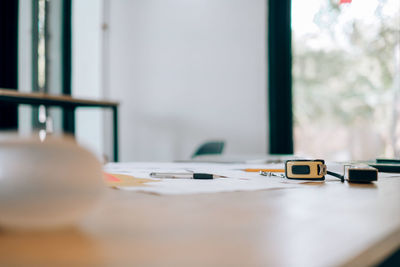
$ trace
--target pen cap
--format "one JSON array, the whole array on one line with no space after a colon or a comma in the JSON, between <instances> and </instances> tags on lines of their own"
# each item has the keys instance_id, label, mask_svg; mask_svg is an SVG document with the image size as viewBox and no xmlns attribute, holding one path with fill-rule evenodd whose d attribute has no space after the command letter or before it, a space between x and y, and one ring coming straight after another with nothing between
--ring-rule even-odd
<instances>
[{"instance_id":1,"label":"pen cap","mask_svg":"<svg viewBox=\"0 0 400 267\"><path fill-rule=\"evenodd\" d=\"M22 229L45 229L56 228L73 224L86 214L93 204L97 201L104 189L104 184L102 176L102 167L96 157L78 145L72 140L67 138L57 139L47 139L43 142L33 139L22 139L0 140L0 227Z\"/></svg>"}]
</instances>

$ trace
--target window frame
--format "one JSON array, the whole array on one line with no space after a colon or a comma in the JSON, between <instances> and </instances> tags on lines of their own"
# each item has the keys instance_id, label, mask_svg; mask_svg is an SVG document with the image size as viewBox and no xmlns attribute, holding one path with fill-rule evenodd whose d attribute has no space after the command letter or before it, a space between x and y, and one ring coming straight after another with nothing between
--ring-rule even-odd
<instances>
[{"instance_id":1,"label":"window frame","mask_svg":"<svg viewBox=\"0 0 400 267\"><path fill-rule=\"evenodd\" d=\"M291 32L291 0L268 0L268 16L267 20L268 24L268 46L267 50L268 60L268 93L269 125L269 154L293 154L293 125L292 102L292 54L291 43L292 39Z\"/></svg>"}]
</instances>

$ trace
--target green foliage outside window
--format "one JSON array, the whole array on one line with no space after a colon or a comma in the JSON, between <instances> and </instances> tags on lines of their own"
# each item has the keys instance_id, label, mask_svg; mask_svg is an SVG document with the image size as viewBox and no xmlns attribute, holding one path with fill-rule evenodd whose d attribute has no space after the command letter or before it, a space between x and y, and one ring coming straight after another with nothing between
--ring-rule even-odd
<instances>
[{"instance_id":1,"label":"green foliage outside window","mask_svg":"<svg viewBox=\"0 0 400 267\"><path fill-rule=\"evenodd\" d=\"M293 25L293 77L295 133L295 148L296 152L338 160L359 159L368 159L379 156L400 157L400 2L396 0L355 0L350 4L340 4L333 0L313 1L319 5L312 18L304 18L313 22L306 25L311 30L301 29L301 25ZM301 10L292 8L292 16L301 16ZM295 7L299 5L298 0L293 0ZM292 23L296 23L295 18Z\"/></svg>"}]
</instances>

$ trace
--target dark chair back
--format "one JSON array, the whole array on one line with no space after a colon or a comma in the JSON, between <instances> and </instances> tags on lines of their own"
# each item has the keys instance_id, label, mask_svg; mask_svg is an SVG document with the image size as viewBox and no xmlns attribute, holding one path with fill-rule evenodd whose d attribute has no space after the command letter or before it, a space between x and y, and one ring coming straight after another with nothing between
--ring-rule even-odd
<instances>
[{"instance_id":1,"label":"dark chair back","mask_svg":"<svg viewBox=\"0 0 400 267\"><path fill-rule=\"evenodd\" d=\"M206 142L199 146L199 147L196 151L192 156L192 158L202 155L207 155L222 154L224 148L225 142L223 141L208 141L210 142Z\"/></svg>"}]
</instances>

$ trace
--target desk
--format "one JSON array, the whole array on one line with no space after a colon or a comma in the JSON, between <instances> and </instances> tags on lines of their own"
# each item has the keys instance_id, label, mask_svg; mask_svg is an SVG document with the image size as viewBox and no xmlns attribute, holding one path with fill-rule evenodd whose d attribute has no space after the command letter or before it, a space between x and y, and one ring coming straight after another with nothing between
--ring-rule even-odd
<instances>
[{"instance_id":1,"label":"desk","mask_svg":"<svg viewBox=\"0 0 400 267\"><path fill-rule=\"evenodd\" d=\"M10 103L25 104L35 106L43 105L46 106L55 106L60 107L73 116L68 116L68 121L66 124L68 129L63 129L74 135L75 127L75 116L74 114L77 108L82 107L87 107L110 108L113 114L113 159L116 163L118 160L118 109L119 103L110 101L100 100L96 100L77 98L65 95L53 95L37 92L26 93L8 89L0 89L0 103Z\"/></svg>"},{"instance_id":2,"label":"desk","mask_svg":"<svg viewBox=\"0 0 400 267\"><path fill-rule=\"evenodd\" d=\"M255 266L366 266L379 262L400 247L400 178L381 179L377 184L357 185L343 184L339 182L321 183L308 183L301 187L247 192L169 196L161 196L108 189L105 196L99 204L79 226L59 232L29 233L20 233L0 232L0 265L93 266L146 266L150 265L165 266Z\"/></svg>"}]
</instances>

